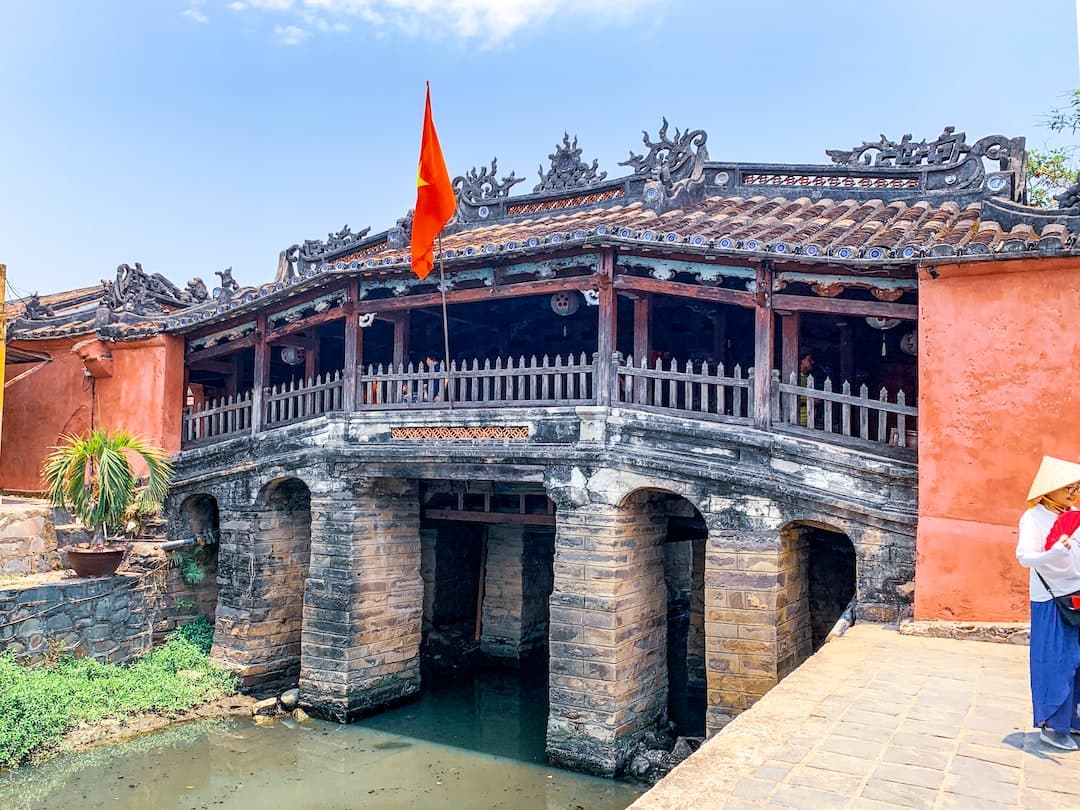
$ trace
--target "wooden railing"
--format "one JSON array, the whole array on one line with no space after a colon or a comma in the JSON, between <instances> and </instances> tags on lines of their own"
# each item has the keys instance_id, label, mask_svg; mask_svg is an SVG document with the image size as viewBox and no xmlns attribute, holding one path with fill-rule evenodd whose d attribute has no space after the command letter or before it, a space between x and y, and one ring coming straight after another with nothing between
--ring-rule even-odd
<instances>
[{"instance_id":1,"label":"wooden railing","mask_svg":"<svg viewBox=\"0 0 1080 810\"><path fill-rule=\"evenodd\" d=\"M198 405L184 408L182 420L182 445L190 445L212 441L251 431L252 427L252 391L243 394L208 400Z\"/></svg>"},{"instance_id":2,"label":"wooden railing","mask_svg":"<svg viewBox=\"0 0 1080 810\"><path fill-rule=\"evenodd\" d=\"M736 365L729 377L722 364L712 366L707 362L694 363L688 360L681 371L676 360L672 359L667 370L659 357L650 369L643 356L638 366L632 357L617 367L615 401L651 409L692 412L695 417L726 418L731 421L748 423L752 422L751 405L753 398L753 368L745 378L741 366Z\"/></svg>"},{"instance_id":3,"label":"wooden railing","mask_svg":"<svg viewBox=\"0 0 1080 810\"><path fill-rule=\"evenodd\" d=\"M447 409L450 399L455 408L521 407L596 404L684 414L693 418L753 425L754 369L744 371L738 364L728 373L724 366L695 361L665 362L612 358L610 390L599 390L596 361L583 354L573 357L514 358L452 363L448 375L440 366L413 365L360 366L355 377L355 410ZM882 388L875 399L864 384L855 394L847 381L836 391L827 377L819 389L812 375L802 381L794 374L784 383L775 369L769 376L769 423L783 430L812 432L829 441L915 447L917 436L917 408L908 404L904 390L892 397ZM331 412L344 410L354 389L346 390L348 376L338 372L265 388L255 397L252 392L210 401L183 410L182 445L191 446L297 422Z\"/></svg>"},{"instance_id":4,"label":"wooden railing","mask_svg":"<svg viewBox=\"0 0 1080 810\"><path fill-rule=\"evenodd\" d=\"M264 402L265 412L263 425L269 427L293 423L329 412L342 410L344 389L342 371L337 371L332 374L321 375L305 380L294 380L288 383L274 386L264 392Z\"/></svg>"},{"instance_id":5,"label":"wooden railing","mask_svg":"<svg viewBox=\"0 0 1080 810\"><path fill-rule=\"evenodd\" d=\"M448 398L457 407L486 407L581 404L595 402L594 366L584 353L577 358L556 356L552 360L545 354L540 360L535 357L492 361L452 362L449 375L439 367L433 368L422 365L369 366L359 374L360 393L357 410L446 408Z\"/></svg>"},{"instance_id":6,"label":"wooden railing","mask_svg":"<svg viewBox=\"0 0 1080 810\"><path fill-rule=\"evenodd\" d=\"M868 386L862 384L855 395L849 382L842 383L839 391L835 391L831 378L826 378L819 389L813 376L807 376L801 385L797 374L792 373L787 383L780 382L778 372L773 372L773 422L809 430L899 447L915 447L917 438L917 408L908 405L906 392L899 390L892 402L887 389L881 388L876 399L871 398Z\"/></svg>"}]
</instances>

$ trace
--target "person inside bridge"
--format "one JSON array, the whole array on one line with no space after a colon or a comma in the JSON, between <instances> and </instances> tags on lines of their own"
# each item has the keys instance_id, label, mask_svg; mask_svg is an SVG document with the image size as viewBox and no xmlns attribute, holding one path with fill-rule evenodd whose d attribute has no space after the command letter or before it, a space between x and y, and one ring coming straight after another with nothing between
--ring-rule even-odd
<instances>
[{"instance_id":1,"label":"person inside bridge","mask_svg":"<svg viewBox=\"0 0 1080 810\"><path fill-rule=\"evenodd\" d=\"M1030 645L1030 676L1034 721L1043 742L1058 749L1074 751L1080 747L1070 734L1080 734L1080 717L1077 713L1077 704L1080 700L1080 628L1065 623L1050 593L1061 596L1080 590L1080 536L1058 533L1048 539L1057 519L1074 505L1080 497L1080 464L1046 456L1042 461L1027 497L1028 508L1021 517L1016 555L1021 565L1030 569L1029 583L1031 618Z\"/></svg>"}]
</instances>

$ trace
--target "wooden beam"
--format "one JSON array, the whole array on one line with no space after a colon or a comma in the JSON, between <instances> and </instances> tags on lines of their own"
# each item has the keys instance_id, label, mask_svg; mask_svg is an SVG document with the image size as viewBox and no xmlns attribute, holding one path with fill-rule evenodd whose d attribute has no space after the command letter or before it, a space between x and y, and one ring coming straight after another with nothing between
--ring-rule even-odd
<instances>
[{"instance_id":1,"label":"wooden beam","mask_svg":"<svg viewBox=\"0 0 1080 810\"><path fill-rule=\"evenodd\" d=\"M447 292L447 304L468 303L510 297L549 294L565 290L593 289L597 286L596 276L579 276L560 279L553 279L522 282L491 287L451 290ZM439 293L433 293L400 297L359 301L357 305L357 311L363 313L381 313L437 306L441 306L441 297Z\"/></svg>"},{"instance_id":2,"label":"wooden beam","mask_svg":"<svg viewBox=\"0 0 1080 810\"><path fill-rule=\"evenodd\" d=\"M903 320L918 320L918 306L914 304L904 304L876 301L859 301L847 299L829 298L778 293L772 296L773 305L776 309L805 312L872 317L897 318Z\"/></svg>"},{"instance_id":3,"label":"wooden beam","mask_svg":"<svg viewBox=\"0 0 1080 810\"><path fill-rule=\"evenodd\" d=\"M235 374L235 360L231 361L223 360L205 360L192 363L187 363L187 369L192 370L210 372L226 376Z\"/></svg>"},{"instance_id":4,"label":"wooden beam","mask_svg":"<svg viewBox=\"0 0 1080 810\"><path fill-rule=\"evenodd\" d=\"M253 334L233 341L194 351L188 352L184 361L189 364L224 356L243 349L256 345L259 336Z\"/></svg>"},{"instance_id":5,"label":"wooden beam","mask_svg":"<svg viewBox=\"0 0 1080 810\"><path fill-rule=\"evenodd\" d=\"M755 283L756 289L754 361L754 394L751 406L754 426L760 429L768 429L771 421L770 404L771 371L773 364L775 330L773 306L772 283L773 271L771 263L764 261L758 265Z\"/></svg>"},{"instance_id":6,"label":"wooden beam","mask_svg":"<svg viewBox=\"0 0 1080 810\"><path fill-rule=\"evenodd\" d=\"M615 347L617 344L616 291L613 284L614 260L614 249L608 248L602 251L598 278L599 288L597 358L594 368L597 404L602 406L611 404L612 382L611 363Z\"/></svg>"},{"instance_id":7,"label":"wooden beam","mask_svg":"<svg viewBox=\"0 0 1080 810\"><path fill-rule=\"evenodd\" d=\"M651 278L622 275L617 275L614 280L614 285L617 290L634 290L724 304L748 308L754 308L754 297L748 292L715 287L697 286L679 282L663 281Z\"/></svg>"},{"instance_id":8,"label":"wooden beam","mask_svg":"<svg viewBox=\"0 0 1080 810\"><path fill-rule=\"evenodd\" d=\"M426 520L441 520L490 524L514 524L548 526L556 526L556 516L549 514L531 514L492 512L472 511L453 509L424 509L421 516Z\"/></svg>"},{"instance_id":9,"label":"wooden beam","mask_svg":"<svg viewBox=\"0 0 1080 810\"><path fill-rule=\"evenodd\" d=\"M267 335L267 342L272 343L296 332L313 328L326 323L347 317L339 308L332 308L331 310L288 324L273 331Z\"/></svg>"}]
</instances>

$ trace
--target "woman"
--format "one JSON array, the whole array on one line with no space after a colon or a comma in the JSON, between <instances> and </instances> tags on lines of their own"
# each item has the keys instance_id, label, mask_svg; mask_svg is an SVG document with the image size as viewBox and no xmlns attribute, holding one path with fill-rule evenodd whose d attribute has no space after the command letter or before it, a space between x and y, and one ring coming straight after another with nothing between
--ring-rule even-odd
<instances>
[{"instance_id":1,"label":"woman","mask_svg":"<svg viewBox=\"0 0 1080 810\"><path fill-rule=\"evenodd\" d=\"M1040 728L1040 740L1054 747L1071 751L1080 748L1069 732L1080 734L1080 718L1077 714L1077 704L1080 699L1080 628L1069 626L1062 619L1039 575L1044 579L1054 594L1059 596L1080 590L1080 540L1064 536L1044 551L1048 533L1059 515L1070 507L1080 495L1080 465L1047 456L1043 459L1028 495L1028 508L1020 520L1016 555L1021 565L1030 569L1031 630L1030 637L1030 676L1035 726Z\"/></svg>"}]
</instances>

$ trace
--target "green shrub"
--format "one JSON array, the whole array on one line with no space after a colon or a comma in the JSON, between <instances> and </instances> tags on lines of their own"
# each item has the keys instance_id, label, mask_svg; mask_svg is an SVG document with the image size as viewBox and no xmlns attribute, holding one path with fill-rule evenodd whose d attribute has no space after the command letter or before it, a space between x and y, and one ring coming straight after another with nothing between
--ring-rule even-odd
<instances>
[{"instance_id":1,"label":"green shrub","mask_svg":"<svg viewBox=\"0 0 1080 810\"><path fill-rule=\"evenodd\" d=\"M52 665L32 666L18 663L11 653L0 654L0 767L12 767L55 749L67 731L80 723L150 711L169 717L195 705L235 692L238 683L233 675L211 664L207 655L214 628L203 618L172 632L165 643L126 667L63 655Z\"/></svg>"}]
</instances>

